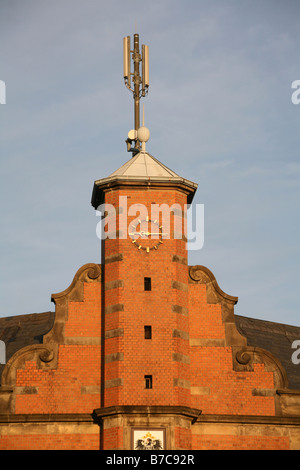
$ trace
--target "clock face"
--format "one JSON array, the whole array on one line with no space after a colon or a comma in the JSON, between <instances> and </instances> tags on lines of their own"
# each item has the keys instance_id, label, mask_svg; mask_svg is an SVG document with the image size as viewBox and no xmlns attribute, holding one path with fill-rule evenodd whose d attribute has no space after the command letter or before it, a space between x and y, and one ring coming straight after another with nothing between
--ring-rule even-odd
<instances>
[{"instance_id":1,"label":"clock face","mask_svg":"<svg viewBox=\"0 0 300 470\"><path fill-rule=\"evenodd\" d=\"M160 226L157 220L152 221L148 218L144 219L139 219L130 224L129 229L129 235L131 238L132 244L136 246L138 250L142 250L148 253L153 250L157 250L160 245L163 244L162 238L167 235L167 233L163 233L162 226Z\"/></svg>"}]
</instances>

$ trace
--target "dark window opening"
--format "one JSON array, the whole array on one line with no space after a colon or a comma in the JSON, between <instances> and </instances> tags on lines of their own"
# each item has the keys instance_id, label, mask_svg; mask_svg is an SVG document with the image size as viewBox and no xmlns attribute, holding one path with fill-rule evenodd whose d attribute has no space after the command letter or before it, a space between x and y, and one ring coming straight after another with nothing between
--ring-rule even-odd
<instances>
[{"instance_id":1,"label":"dark window opening","mask_svg":"<svg viewBox=\"0 0 300 470\"><path fill-rule=\"evenodd\" d=\"M151 291L151 278L147 277L145 277L144 280L144 290L147 291Z\"/></svg>"},{"instance_id":2,"label":"dark window opening","mask_svg":"<svg viewBox=\"0 0 300 470\"><path fill-rule=\"evenodd\" d=\"M146 375L144 376L145 382L145 389L152 389L152 375Z\"/></svg>"},{"instance_id":3,"label":"dark window opening","mask_svg":"<svg viewBox=\"0 0 300 470\"><path fill-rule=\"evenodd\" d=\"M145 325L144 328L144 338L147 339L151 339L152 337L152 327L149 325Z\"/></svg>"}]
</instances>

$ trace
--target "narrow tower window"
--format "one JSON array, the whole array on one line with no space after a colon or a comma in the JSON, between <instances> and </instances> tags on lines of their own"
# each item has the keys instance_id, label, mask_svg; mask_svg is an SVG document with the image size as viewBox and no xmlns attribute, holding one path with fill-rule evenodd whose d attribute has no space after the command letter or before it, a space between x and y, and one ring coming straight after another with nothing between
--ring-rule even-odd
<instances>
[{"instance_id":1,"label":"narrow tower window","mask_svg":"<svg viewBox=\"0 0 300 470\"><path fill-rule=\"evenodd\" d=\"M152 375L146 375L144 376L145 384L145 389L152 389Z\"/></svg>"},{"instance_id":2,"label":"narrow tower window","mask_svg":"<svg viewBox=\"0 0 300 470\"><path fill-rule=\"evenodd\" d=\"M144 338L147 339L152 339L152 327L149 325L145 325L144 328Z\"/></svg>"},{"instance_id":3,"label":"narrow tower window","mask_svg":"<svg viewBox=\"0 0 300 470\"><path fill-rule=\"evenodd\" d=\"M145 277L144 280L144 290L147 291L151 291L151 278L147 277Z\"/></svg>"}]
</instances>

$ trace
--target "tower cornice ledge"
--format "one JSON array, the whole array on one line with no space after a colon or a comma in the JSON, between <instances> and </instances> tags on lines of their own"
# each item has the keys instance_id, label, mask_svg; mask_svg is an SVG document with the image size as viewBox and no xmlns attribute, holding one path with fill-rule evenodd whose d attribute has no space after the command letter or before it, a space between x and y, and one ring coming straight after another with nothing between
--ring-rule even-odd
<instances>
[{"instance_id":1,"label":"tower cornice ledge","mask_svg":"<svg viewBox=\"0 0 300 470\"><path fill-rule=\"evenodd\" d=\"M191 419L192 423L196 421L201 414L202 411L200 409L192 408L184 406L148 406L125 405L121 406L112 406L103 408L95 409L93 413L93 417L95 421L105 418L120 415L137 415L141 416L160 415L179 415L187 417Z\"/></svg>"}]
</instances>

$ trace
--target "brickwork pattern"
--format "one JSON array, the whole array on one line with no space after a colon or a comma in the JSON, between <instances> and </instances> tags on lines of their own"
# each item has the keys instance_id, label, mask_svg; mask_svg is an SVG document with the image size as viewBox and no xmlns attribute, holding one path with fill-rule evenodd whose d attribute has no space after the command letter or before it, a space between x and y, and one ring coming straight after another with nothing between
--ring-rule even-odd
<instances>
[{"instance_id":1,"label":"brickwork pattern","mask_svg":"<svg viewBox=\"0 0 300 470\"><path fill-rule=\"evenodd\" d=\"M192 390L192 406L201 409L203 414L263 415L274 416L275 412L274 396L253 396L252 391L256 389L274 389L273 373L266 371L263 364L254 364L254 371L234 371L233 367L231 347L205 346L192 346L191 350ZM222 321L221 305L209 305L206 301L206 285L190 285L190 301L189 305L191 337L213 340L223 339L225 344L225 330Z\"/></svg>"},{"instance_id":2,"label":"brickwork pattern","mask_svg":"<svg viewBox=\"0 0 300 470\"><path fill-rule=\"evenodd\" d=\"M123 449L123 427L112 427L105 430L103 434L103 450L122 449Z\"/></svg>"},{"instance_id":3,"label":"brickwork pattern","mask_svg":"<svg viewBox=\"0 0 300 470\"><path fill-rule=\"evenodd\" d=\"M0 450L75 450L99 450L99 434L54 434L45 435L41 434L26 434L10 436L2 436L0 439Z\"/></svg>"},{"instance_id":4,"label":"brickwork pattern","mask_svg":"<svg viewBox=\"0 0 300 470\"><path fill-rule=\"evenodd\" d=\"M223 435L207 435L203 436L193 436L193 449L210 450L289 450L290 447L289 442L289 438L285 436L241 436Z\"/></svg>"},{"instance_id":5,"label":"brickwork pattern","mask_svg":"<svg viewBox=\"0 0 300 470\"><path fill-rule=\"evenodd\" d=\"M84 283L84 302L69 302L68 318L65 328L65 340L73 340L82 344L63 344L59 345L57 368L52 370L38 369L35 361L26 361L24 369L17 369L16 386L21 388L22 392L16 395L16 413L89 413L94 409L100 406L100 375L101 367L100 363L101 305L101 296L100 283ZM99 344L84 344L90 342L92 337ZM33 387L34 393L28 393Z\"/></svg>"},{"instance_id":6,"label":"brickwork pattern","mask_svg":"<svg viewBox=\"0 0 300 470\"><path fill-rule=\"evenodd\" d=\"M124 286L113 289L105 290L105 303L107 310L105 317L105 332L121 327L124 333L117 342L115 338L105 339L105 355L123 353L122 360L105 364L105 381L119 379L119 386L105 388L105 406L120 404L133 405L190 405L190 395L188 390L175 383L173 379L189 380L189 366L188 317L184 318L173 309L173 305L186 305L188 294L187 286L188 278L187 266L172 262L172 256L176 254L186 259L187 255L184 240L167 239L159 248L148 253L137 249L129 238L105 241L105 256L116 256L121 253L123 260L105 265L105 285L111 285L115 281L122 281ZM186 196L178 191L142 190L110 191L106 197L106 202L119 208L119 198L126 195L128 207L133 203L139 203L147 206L149 218L151 218L151 204L180 204L182 208L186 202ZM147 391L144 384L144 375L153 375L153 389ZM152 325L152 340L144 339L144 325ZM150 277L152 281L152 291L144 291L144 277ZM125 228L135 219L143 216L138 212L128 218ZM187 334L185 339L174 335L174 330L184 330ZM185 290L176 289L173 285L174 280L186 287ZM173 215L170 222L171 233L174 226ZM117 225L116 229L124 232L124 226ZM118 209L119 214L126 212ZM119 389L117 394L115 388Z\"/></svg>"}]
</instances>

